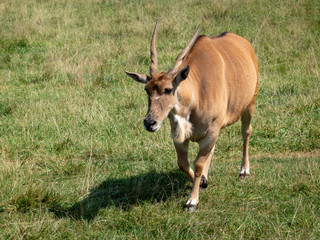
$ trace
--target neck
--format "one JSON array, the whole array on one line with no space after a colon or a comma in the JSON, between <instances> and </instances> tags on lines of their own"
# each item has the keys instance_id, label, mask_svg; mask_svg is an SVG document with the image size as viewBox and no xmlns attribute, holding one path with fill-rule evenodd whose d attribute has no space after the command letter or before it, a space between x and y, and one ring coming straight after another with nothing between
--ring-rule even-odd
<instances>
[{"instance_id":1,"label":"neck","mask_svg":"<svg viewBox=\"0 0 320 240\"><path fill-rule=\"evenodd\" d=\"M190 138L192 134L192 125L190 121L190 116L192 109L194 98L192 91L188 91L188 89L180 88L181 86L180 86L177 92L176 99L176 103L170 113L169 116L171 127L171 135L174 141L178 143L181 143Z\"/></svg>"}]
</instances>

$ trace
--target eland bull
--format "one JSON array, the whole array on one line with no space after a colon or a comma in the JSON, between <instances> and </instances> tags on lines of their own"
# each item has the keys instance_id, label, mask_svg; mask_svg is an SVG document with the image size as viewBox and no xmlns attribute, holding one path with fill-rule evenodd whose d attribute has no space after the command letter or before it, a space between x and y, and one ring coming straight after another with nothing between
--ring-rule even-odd
<instances>
[{"instance_id":1,"label":"eland bull","mask_svg":"<svg viewBox=\"0 0 320 240\"><path fill-rule=\"evenodd\" d=\"M258 68L257 59L251 44L245 39L237 35L227 32L211 37L202 35L198 37L199 26L189 43L179 54L173 66L169 71L157 73L157 65L156 38L158 26L158 21L153 32L150 50L151 54L150 76L130 72L126 72L128 76L138 82L145 84L145 89L148 96L148 111L143 122L146 130L153 132L159 130L164 119L168 116L171 127L171 134L177 154L178 167L185 173L193 183L191 194L185 206L186 211L193 211L197 209L199 202L199 188L206 188L208 183L208 171L211 159L220 130L236 122L241 118L241 132L243 140L243 154L240 172L241 177L248 176L250 167L248 153L249 140L252 130L251 123L258 90ZM190 141L197 142L199 146L199 151L192 170L188 160L188 146Z\"/></svg>"}]
</instances>

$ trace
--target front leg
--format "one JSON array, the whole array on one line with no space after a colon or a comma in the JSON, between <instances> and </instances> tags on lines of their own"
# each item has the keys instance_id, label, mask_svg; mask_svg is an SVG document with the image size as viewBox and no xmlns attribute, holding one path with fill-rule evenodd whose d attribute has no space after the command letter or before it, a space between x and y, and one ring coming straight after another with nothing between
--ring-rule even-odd
<instances>
[{"instance_id":1,"label":"front leg","mask_svg":"<svg viewBox=\"0 0 320 240\"><path fill-rule=\"evenodd\" d=\"M190 166L188 159L188 151L189 141L186 141L182 143L178 143L174 142L174 145L176 149L177 155L177 162L180 169L187 174L188 177L193 183L194 179L194 173Z\"/></svg>"},{"instance_id":2,"label":"front leg","mask_svg":"<svg viewBox=\"0 0 320 240\"><path fill-rule=\"evenodd\" d=\"M201 174L200 188L204 189L207 188L208 184L208 173L209 169L212 156L214 152L215 146L214 146L211 151L210 155L207 160L203 169L202 176Z\"/></svg>"},{"instance_id":3,"label":"front leg","mask_svg":"<svg viewBox=\"0 0 320 240\"><path fill-rule=\"evenodd\" d=\"M192 191L186 205L185 206L185 210L189 212L191 212L197 209L199 201L199 189L202 176L205 170L207 176L207 171L209 167L210 162L214 149L215 144L217 139L217 137L213 138L206 137L208 138L206 138L199 142L199 152L195 161L194 162L194 178Z\"/></svg>"}]
</instances>

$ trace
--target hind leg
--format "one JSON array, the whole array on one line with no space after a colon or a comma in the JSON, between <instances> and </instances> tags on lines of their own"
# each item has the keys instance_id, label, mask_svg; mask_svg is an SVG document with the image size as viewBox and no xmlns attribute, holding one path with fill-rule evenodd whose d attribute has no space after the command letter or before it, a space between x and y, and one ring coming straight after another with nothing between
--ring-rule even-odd
<instances>
[{"instance_id":1,"label":"hind leg","mask_svg":"<svg viewBox=\"0 0 320 240\"><path fill-rule=\"evenodd\" d=\"M252 129L251 122L253 115L254 109L254 105L252 104L248 106L248 107L241 117L241 124L242 122L241 128L241 132L243 140L243 155L240 173L240 177L245 177L250 175L250 170L249 155L248 151L249 145L249 139L251 135Z\"/></svg>"}]
</instances>

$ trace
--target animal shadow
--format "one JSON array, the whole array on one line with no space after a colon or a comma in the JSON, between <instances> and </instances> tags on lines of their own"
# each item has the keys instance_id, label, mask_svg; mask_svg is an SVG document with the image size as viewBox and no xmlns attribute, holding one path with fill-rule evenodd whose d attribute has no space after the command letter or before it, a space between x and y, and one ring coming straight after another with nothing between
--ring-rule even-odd
<instances>
[{"instance_id":1,"label":"animal shadow","mask_svg":"<svg viewBox=\"0 0 320 240\"><path fill-rule=\"evenodd\" d=\"M56 217L62 218L63 217L69 217L75 219L84 219L88 221L94 219L100 210L108 207L115 206L123 210L128 210L139 203L150 202L163 202L170 198L183 197L186 195L187 177L181 173L177 171L156 173L156 171L152 171L146 174L126 178L114 179L108 179L96 187L92 188L87 196L82 200L74 204L68 208L64 208L60 206L54 206L49 210L54 213Z\"/></svg>"}]
</instances>

